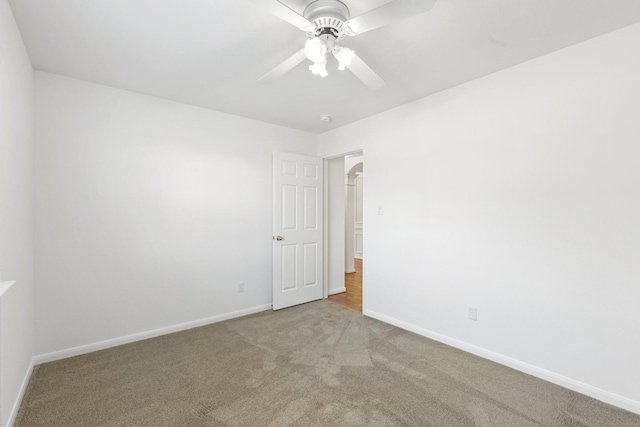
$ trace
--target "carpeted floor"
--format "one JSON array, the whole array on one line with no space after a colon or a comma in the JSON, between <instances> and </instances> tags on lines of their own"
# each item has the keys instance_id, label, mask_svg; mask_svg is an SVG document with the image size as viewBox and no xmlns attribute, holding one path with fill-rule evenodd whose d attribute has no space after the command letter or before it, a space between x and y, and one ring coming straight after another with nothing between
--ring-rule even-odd
<instances>
[{"instance_id":1,"label":"carpeted floor","mask_svg":"<svg viewBox=\"0 0 640 427\"><path fill-rule=\"evenodd\" d=\"M17 419L16 427L97 426L430 426L436 427L461 426L512 427L539 426L640 426L640 417L527 375L369 318L355 311L327 301L320 301L276 312L270 311L38 366L34 372Z\"/></svg>"}]
</instances>

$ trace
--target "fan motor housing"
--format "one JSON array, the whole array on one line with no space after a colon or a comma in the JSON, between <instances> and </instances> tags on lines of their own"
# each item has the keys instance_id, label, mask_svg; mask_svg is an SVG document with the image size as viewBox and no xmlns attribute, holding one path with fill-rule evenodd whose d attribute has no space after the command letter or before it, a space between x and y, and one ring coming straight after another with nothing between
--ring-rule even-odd
<instances>
[{"instance_id":1,"label":"fan motor housing","mask_svg":"<svg viewBox=\"0 0 640 427\"><path fill-rule=\"evenodd\" d=\"M316 27L314 35L319 37L325 35L332 35L337 41L345 36L345 23L349 18L350 13L348 7L342 2L338 0L316 0L308 5L303 14L306 19L314 23Z\"/></svg>"}]
</instances>

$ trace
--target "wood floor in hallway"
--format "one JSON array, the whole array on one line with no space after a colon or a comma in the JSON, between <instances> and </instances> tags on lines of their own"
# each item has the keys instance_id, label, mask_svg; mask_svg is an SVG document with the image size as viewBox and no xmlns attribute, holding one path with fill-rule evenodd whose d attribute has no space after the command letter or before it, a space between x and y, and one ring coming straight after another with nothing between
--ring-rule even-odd
<instances>
[{"instance_id":1,"label":"wood floor in hallway","mask_svg":"<svg viewBox=\"0 0 640 427\"><path fill-rule=\"evenodd\" d=\"M356 273L345 273L345 284L346 292L330 295L328 299L331 301L353 309L362 312L362 265L363 261L360 259L355 259L355 265Z\"/></svg>"}]
</instances>

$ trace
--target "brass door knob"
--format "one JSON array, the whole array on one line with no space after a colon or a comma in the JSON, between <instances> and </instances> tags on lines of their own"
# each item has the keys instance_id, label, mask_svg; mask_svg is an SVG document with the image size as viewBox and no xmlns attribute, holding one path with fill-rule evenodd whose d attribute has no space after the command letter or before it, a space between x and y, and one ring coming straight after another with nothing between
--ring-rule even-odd
<instances>
[{"instance_id":1,"label":"brass door knob","mask_svg":"<svg viewBox=\"0 0 640 427\"><path fill-rule=\"evenodd\" d=\"M278 235L279 236L275 236L274 239L278 241L281 241L285 239L282 236Z\"/></svg>"}]
</instances>

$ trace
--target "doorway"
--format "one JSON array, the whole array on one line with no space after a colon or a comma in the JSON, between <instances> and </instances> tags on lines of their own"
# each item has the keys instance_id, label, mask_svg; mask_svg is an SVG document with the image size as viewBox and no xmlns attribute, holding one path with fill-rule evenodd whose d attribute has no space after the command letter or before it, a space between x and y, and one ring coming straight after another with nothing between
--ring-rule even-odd
<instances>
[{"instance_id":1,"label":"doorway","mask_svg":"<svg viewBox=\"0 0 640 427\"><path fill-rule=\"evenodd\" d=\"M362 267L363 259L356 259L354 265L355 271L351 273L345 273L345 291L340 293L333 294L328 297L329 301L334 302L355 310L362 312Z\"/></svg>"},{"instance_id":2,"label":"doorway","mask_svg":"<svg viewBox=\"0 0 640 427\"><path fill-rule=\"evenodd\" d=\"M328 300L362 312L363 300L364 217L363 213L364 191L364 161L363 152L359 152L327 160L328 225L328 242L327 246L329 250Z\"/></svg>"}]
</instances>

